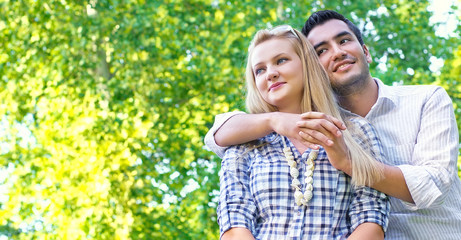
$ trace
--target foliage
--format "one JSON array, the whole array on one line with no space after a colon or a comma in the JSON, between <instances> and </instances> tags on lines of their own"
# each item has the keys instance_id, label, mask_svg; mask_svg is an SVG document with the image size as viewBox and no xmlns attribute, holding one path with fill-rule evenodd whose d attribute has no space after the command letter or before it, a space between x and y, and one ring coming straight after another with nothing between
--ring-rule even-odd
<instances>
[{"instance_id":1,"label":"foliage","mask_svg":"<svg viewBox=\"0 0 461 240\"><path fill-rule=\"evenodd\" d=\"M309 14L323 8L335 8L363 26L365 39L374 57L373 73L388 83L395 81L416 84L433 82L445 87L453 98L458 120L460 115L460 87L459 83L461 52L457 38L442 38L434 35L434 26L427 25L432 14L426 10L427 1L376 0L360 1L238 1L206 0L114 1L0 0L0 117L0 165L2 169L0 180L0 234L15 239L218 239L215 211L220 160L204 147L203 138L218 113L243 108L243 69L248 44L256 29L284 23L300 28ZM439 76L429 71L431 55L447 61ZM376 66L385 64L387 71Z\"/></svg>"}]
</instances>

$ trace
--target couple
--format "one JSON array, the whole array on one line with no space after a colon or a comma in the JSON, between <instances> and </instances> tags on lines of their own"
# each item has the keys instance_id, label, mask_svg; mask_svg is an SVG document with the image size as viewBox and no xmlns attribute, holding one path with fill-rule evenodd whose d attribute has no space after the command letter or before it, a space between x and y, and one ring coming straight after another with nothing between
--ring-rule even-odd
<instances>
[{"instance_id":1,"label":"couple","mask_svg":"<svg viewBox=\"0 0 461 240\"><path fill-rule=\"evenodd\" d=\"M356 26L334 11L321 11L314 14L307 20L302 32L312 46L296 31L283 27L257 33L250 47L247 68L247 106L252 115L230 113L219 117L205 139L212 150L222 157L225 149L218 146L236 145L227 149L222 162L221 191L218 217L223 239L241 234L259 239L312 238L337 238L382 239L387 225L388 199L376 189L390 196L391 208L386 235L387 239L458 239L461 233L461 183L457 175L458 134L451 101L443 88L432 86L387 87L380 80L371 78L368 67L371 57ZM325 72L329 78L336 97L342 107L353 113L337 108L327 88ZM356 115L364 117L376 128L376 134L369 124ZM317 69L319 60L325 71ZM251 143L237 145L257 139ZM372 188L362 187L364 183ZM359 143L363 149L355 147ZM376 136L382 141L382 147ZM379 153L384 150L384 157Z\"/></svg>"}]
</instances>

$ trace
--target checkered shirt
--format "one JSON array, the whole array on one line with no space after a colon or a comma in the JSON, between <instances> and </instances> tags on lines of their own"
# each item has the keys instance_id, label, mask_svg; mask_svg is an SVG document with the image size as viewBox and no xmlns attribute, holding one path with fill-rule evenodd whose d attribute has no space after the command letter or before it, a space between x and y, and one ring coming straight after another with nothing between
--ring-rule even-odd
<instances>
[{"instance_id":1,"label":"checkered shirt","mask_svg":"<svg viewBox=\"0 0 461 240\"><path fill-rule=\"evenodd\" d=\"M350 183L350 177L342 172L337 170L331 165L323 148L320 148L318 156L315 162L315 168L313 176L313 197L307 206L296 206L294 199L294 189L290 186L292 181L289 167L282 151L283 145L281 137L284 137L297 162L300 174L298 178L302 184L302 191L305 192L304 173L306 166L306 162L310 149L300 155L292 143L286 137L271 133L257 142L267 144L253 149L254 144L246 144L234 146L227 149L223 159L220 174L220 197L217 213L221 234L233 227L244 227L250 230L256 239L346 239L359 224L366 222L378 223L385 230L388 226L389 201L386 195L368 187L352 187ZM353 136L377 157L381 157L381 146L371 126L362 119L351 119L361 131Z\"/></svg>"}]
</instances>

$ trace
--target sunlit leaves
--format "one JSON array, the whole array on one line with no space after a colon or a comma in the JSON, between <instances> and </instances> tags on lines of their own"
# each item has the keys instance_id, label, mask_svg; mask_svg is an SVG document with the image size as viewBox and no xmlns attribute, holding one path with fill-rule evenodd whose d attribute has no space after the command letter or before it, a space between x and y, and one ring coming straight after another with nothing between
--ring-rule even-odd
<instances>
[{"instance_id":1,"label":"sunlit leaves","mask_svg":"<svg viewBox=\"0 0 461 240\"><path fill-rule=\"evenodd\" d=\"M204 0L178 1L92 1L80 2L35 0L31 1L0 1L0 148L2 172L8 176L0 179L4 198L0 203L0 233L15 239L89 239L218 239L215 207L217 202L219 159L203 147L203 137L211 125L216 114L237 109L244 110L243 99L244 68L247 49L252 36L260 28L288 23L299 29L310 12L323 7L332 7L358 22L371 21L375 29L366 29L365 36L375 60L387 55L387 72L372 65L373 75L381 77L388 83L401 80L412 83L430 82L437 78L437 83L449 89L458 112L459 52L449 54L458 41L438 39L427 24L430 14L425 11L428 2L370 1L366 4L350 1L218 1ZM430 56L448 59L439 79L428 71ZM389 16L376 14L379 7L388 9ZM407 68L415 69L414 75L407 75ZM446 50L439 50L445 42Z\"/></svg>"}]
</instances>

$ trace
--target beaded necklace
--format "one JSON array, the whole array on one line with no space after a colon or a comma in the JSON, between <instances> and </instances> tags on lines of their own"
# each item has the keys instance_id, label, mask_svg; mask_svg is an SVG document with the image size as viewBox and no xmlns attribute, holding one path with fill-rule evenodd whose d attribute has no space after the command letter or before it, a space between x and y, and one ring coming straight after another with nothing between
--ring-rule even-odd
<instances>
[{"instance_id":1,"label":"beaded necklace","mask_svg":"<svg viewBox=\"0 0 461 240\"><path fill-rule=\"evenodd\" d=\"M282 137L283 143L284 148L283 149L284 154L290 168L290 174L293 179L291 185L295 190L294 196L296 204L299 206L303 205L307 206L308 202L312 199L313 193L312 194L313 188L313 181L314 161L317 157L318 153L318 150L314 150L310 152L306 161L307 167L305 174L306 191L303 193L301 190L301 184L298 178L299 174L299 170L297 169L297 165L290 147L287 147L284 137Z\"/></svg>"}]
</instances>

